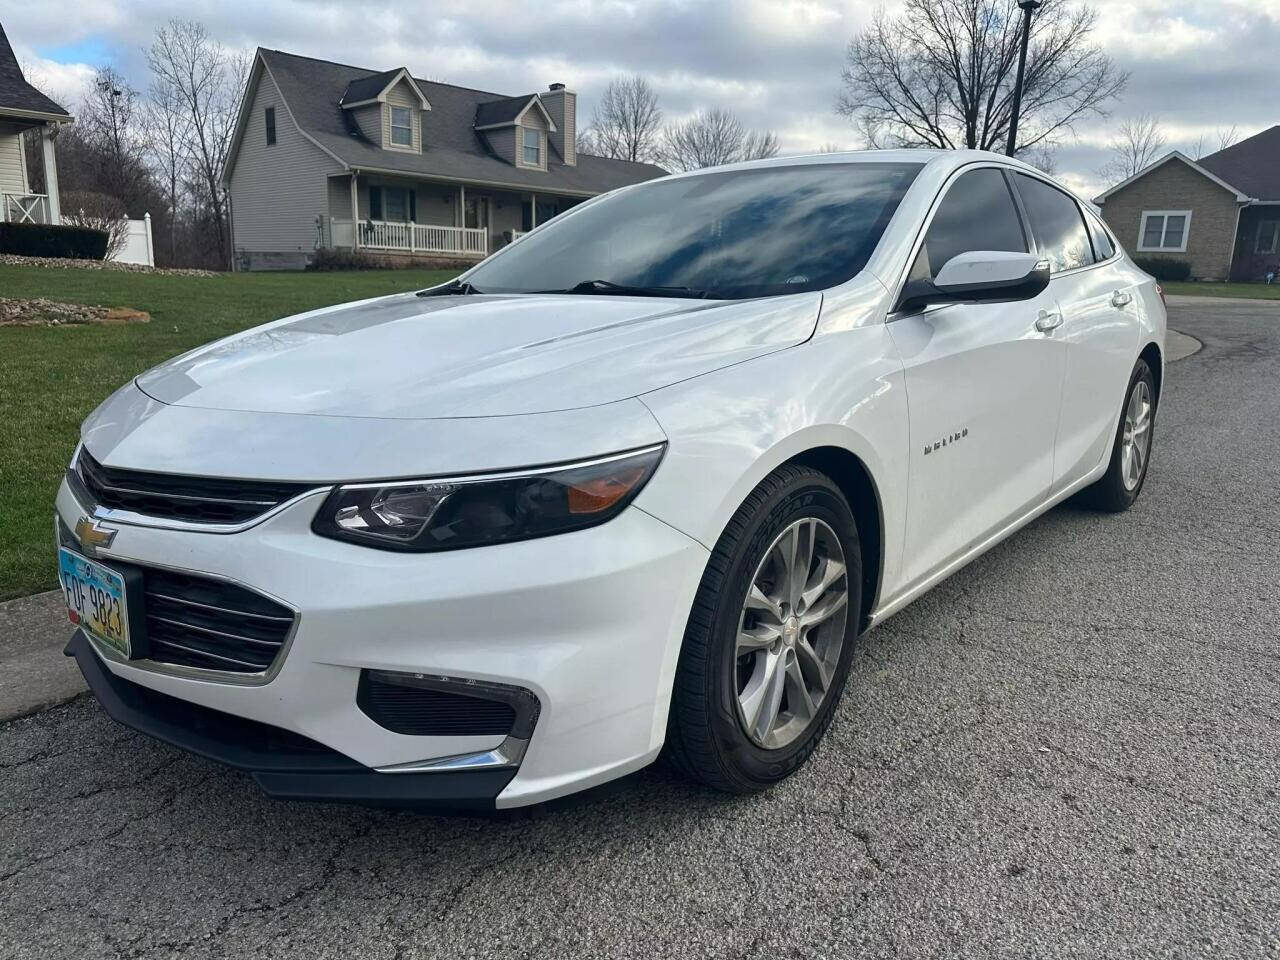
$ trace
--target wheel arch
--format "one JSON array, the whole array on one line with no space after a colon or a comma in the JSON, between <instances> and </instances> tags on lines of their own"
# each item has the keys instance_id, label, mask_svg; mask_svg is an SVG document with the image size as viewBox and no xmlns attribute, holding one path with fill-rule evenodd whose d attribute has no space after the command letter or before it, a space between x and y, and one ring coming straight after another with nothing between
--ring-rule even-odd
<instances>
[{"instance_id":1,"label":"wheel arch","mask_svg":"<svg viewBox=\"0 0 1280 960\"><path fill-rule=\"evenodd\" d=\"M1163 354L1159 345L1155 341L1151 341L1143 348L1138 359L1144 360L1147 364L1153 375L1157 406L1161 397L1164 372Z\"/></svg>"},{"instance_id":2,"label":"wheel arch","mask_svg":"<svg viewBox=\"0 0 1280 960\"><path fill-rule=\"evenodd\" d=\"M794 456L786 462L805 465L821 471L832 479L841 490L853 511L858 528L863 576L862 593L861 628L865 629L871 613L876 607L883 577L885 533L884 526L884 510L878 487L871 472L861 458L847 448L835 446L821 446L808 449Z\"/></svg>"}]
</instances>

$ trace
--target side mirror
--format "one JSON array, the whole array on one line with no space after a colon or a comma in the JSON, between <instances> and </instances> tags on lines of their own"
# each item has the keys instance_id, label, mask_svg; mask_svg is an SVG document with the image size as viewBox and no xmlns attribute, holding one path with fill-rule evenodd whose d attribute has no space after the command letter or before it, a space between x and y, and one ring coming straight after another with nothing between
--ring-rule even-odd
<instances>
[{"instance_id":1,"label":"side mirror","mask_svg":"<svg viewBox=\"0 0 1280 960\"><path fill-rule=\"evenodd\" d=\"M1032 299L1046 289L1050 280L1050 263L1034 254L991 251L973 251L960 254L948 261L933 280L923 279L911 281L904 288L898 310L913 310L940 303L982 303L1013 302Z\"/></svg>"}]
</instances>

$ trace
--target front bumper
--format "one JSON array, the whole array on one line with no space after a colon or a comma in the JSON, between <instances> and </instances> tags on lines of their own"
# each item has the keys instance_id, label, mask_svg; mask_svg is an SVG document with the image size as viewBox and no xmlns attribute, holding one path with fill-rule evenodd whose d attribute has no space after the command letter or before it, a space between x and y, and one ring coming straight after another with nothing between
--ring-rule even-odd
<instances>
[{"instance_id":1,"label":"front bumper","mask_svg":"<svg viewBox=\"0 0 1280 960\"><path fill-rule=\"evenodd\" d=\"M396 554L324 539L309 530L323 492L296 503L241 533L217 534L121 524L109 549L97 551L97 559L184 571L237 583L279 600L298 612L297 626L273 674L258 684L197 677L107 656L83 638L69 648L112 717L149 733L247 770L272 794L340 800L510 807L548 800L628 773L650 762L662 746L672 679L687 615L708 554L701 545L634 506L601 527L542 539L439 554ZM431 769L437 760L501 752L503 736L415 736L392 732L374 721L356 705L361 672L370 670L425 674L521 687L536 696L541 710L519 766L481 770ZM143 721L118 682L306 738L352 766L326 773L257 768L258 761L173 731L169 714ZM69 529L88 512L64 481L57 500L57 513Z\"/></svg>"},{"instance_id":2,"label":"front bumper","mask_svg":"<svg viewBox=\"0 0 1280 960\"><path fill-rule=\"evenodd\" d=\"M496 799L516 773L515 769L462 770L434 773L382 774L312 740L267 725L238 718L163 694L117 676L107 669L84 633L78 629L65 648L65 654L75 658L89 687L106 713L119 723L193 753L248 773L267 794L279 798L457 810L494 809Z\"/></svg>"}]
</instances>

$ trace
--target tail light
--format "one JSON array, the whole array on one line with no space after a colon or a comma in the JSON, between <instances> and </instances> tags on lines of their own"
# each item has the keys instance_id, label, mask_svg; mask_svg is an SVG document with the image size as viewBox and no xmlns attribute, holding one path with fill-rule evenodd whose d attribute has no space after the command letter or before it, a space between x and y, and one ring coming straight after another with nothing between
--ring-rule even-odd
<instances>
[{"instance_id":1,"label":"tail light","mask_svg":"<svg viewBox=\"0 0 1280 960\"><path fill-rule=\"evenodd\" d=\"M1167 310L1167 302L1164 289L1161 285L1157 284L1156 287L1157 292L1159 295L1163 305Z\"/></svg>"}]
</instances>

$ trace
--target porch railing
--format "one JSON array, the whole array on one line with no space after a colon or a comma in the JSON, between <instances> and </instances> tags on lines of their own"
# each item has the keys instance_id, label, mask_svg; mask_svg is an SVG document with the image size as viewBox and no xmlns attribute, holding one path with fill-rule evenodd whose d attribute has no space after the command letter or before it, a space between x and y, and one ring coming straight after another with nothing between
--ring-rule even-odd
<instances>
[{"instance_id":1,"label":"porch railing","mask_svg":"<svg viewBox=\"0 0 1280 960\"><path fill-rule=\"evenodd\" d=\"M0 222L31 223L50 223L48 196L44 194L28 194L0 193Z\"/></svg>"},{"instance_id":2,"label":"porch railing","mask_svg":"<svg viewBox=\"0 0 1280 960\"><path fill-rule=\"evenodd\" d=\"M485 257L488 252L488 232L482 228L469 228L397 222L360 220L358 224L360 248L415 253L431 253ZM331 219L330 224L331 243L336 247L352 247L353 226L350 220Z\"/></svg>"}]
</instances>

